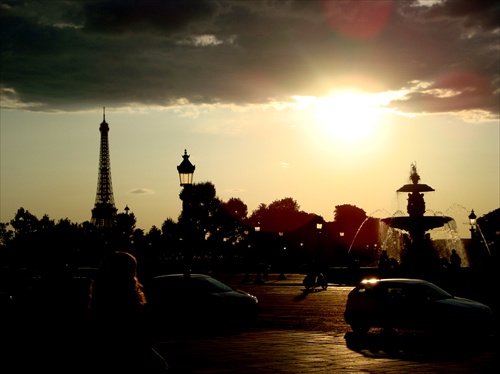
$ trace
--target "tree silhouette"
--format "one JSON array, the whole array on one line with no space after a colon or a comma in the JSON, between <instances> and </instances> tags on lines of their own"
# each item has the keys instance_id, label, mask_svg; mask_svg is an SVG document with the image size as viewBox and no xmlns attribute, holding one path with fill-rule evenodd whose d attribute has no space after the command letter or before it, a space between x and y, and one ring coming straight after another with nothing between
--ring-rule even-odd
<instances>
[{"instance_id":1,"label":"tree silhouette","mask_svg":"<svg viewBox=\"0 0 500 374\"><path fill-rule=\"evenodd\" d=\"M183 251L186 262L186 268L194 266L194 259L208 254L207 238L217 233L217 224L216 219L221 203L216 194L215 186L209 182L205 182L184 187L180 194L183 208L178 220L178 226L183 245Z\"/></svg>"},{"instance_id":2,"label":"tree silhouette","mask_svg":"<svg viewBox=\"0 0 500 374\"><path fill-rule=\"evenodd\" d=\"M196 241L204 240L206 233L212 231L214 224L213 219L220 205L220 201L216 195L216 190L214 185L209 182L204 182L184 187L180 195L183 204L183 208L178 220L178 224L184 239L190 238Z\"/></svg>"},{"instance_id":3,"label":"tree silhouette","mask_svg":"<svg viewBox=\"0 0 500 374\"><path fill-rule=\"evenodd\" d=\"M287 197L286 198L275 200L270 205L261 204L252 213L248 221L255 225L259 224L261 231L258 235L258 245L255 256L262 261L274 262L280 268L281 276L283 273L283 268L289 266L292 258L300 258L304 255L297 256L300 249L300 243L310 242L311 229L314 225L314 231L311 232L315 234L315 222L317 216L300 210L300 206L293 198Z\"/></svg>"},{"instance_id":4,"label":"tree silhouette","mask_svg":"<svg viewBox=\"0 0 500 374\"><path fill-rule=\"evenodd\" d=\"M246 204L241 200L237 198L232 198L225 202L221 202L215 217L215 230L211 232L210 239L213 239L219 242L223 241L232 245L234 245L244 239L244 231L246 227L246 223L248 211Z\"/></svg>"},{"instance_id":5,"label":"tree silhouette","mask_svg":"<svg viewBox=\"0 0 500 374\"><path fill-rule=\"evenodd\" d=\"M289 232L304 226L314 218L314 215L312 215L300 210L300 206L293 198L288 197L276 200L274 200L270 205L260 204L256 210L252 212L249 221L255 224L259 222L262 231L273 232Z\"/></svg>"},{"instance_id":6,"label":"tree silhouette","mask_svg":"<svg viewBox=\"0 0 500 374\"><path fill-rule=\"evenodd\" d=\"M334 220L340 224L340 225L344 225L347 230L351 231L355 231L361 224L365 220L367 216L364 210L355 206L348 204L342 205L336 205L334 215Z\"/></svg>"},{"instance_id":7,"label":"tree silhouette","mask_svg":"<svg viewBox=\"0 0 500 374\"><path fill-rule=\"evenodd\" d=\"M347 250L351 247L350 256L367 265L377 262L380 249L378 241L378 219L367 216L364 210L349 204L335 206L334 222L325 222L320 236L316 228L317 220L324 221L320 216L302 211L298 203L291 196L275 200L269 204L261 203L249 216L246 204L240 198L231 198L225 202L218 199L213 183L206 182L185 187L180 195L183 201L183 208L177 222L169 218L164 221L160 229L154 225L146 235L143 230L136 227L136 215L124 213L117 214L114 227L110 229L97 227L89 221L77 224L65 218L56 222L46 215L39 219L29 211L21 207L9 223L0 223L0 260L4 266L29 269L36 272L51 271L65 266L80 267L96 267L104 254L112 250L128 250L141 259L148 272L165 272L177 270L183 255L195 255L203 261L219 261L224 258L223 268L229 269L239 260L253 266L261 262L276 262L290 264L298 264L306 258L320 257L330 264L339 264L346 260ZM478 218L478 229L475 236L476 249L482 248L489 264L496 259L499 209ZM260 226L260 232L255 231L256 226Z\"/></svg>"}]
</instances>

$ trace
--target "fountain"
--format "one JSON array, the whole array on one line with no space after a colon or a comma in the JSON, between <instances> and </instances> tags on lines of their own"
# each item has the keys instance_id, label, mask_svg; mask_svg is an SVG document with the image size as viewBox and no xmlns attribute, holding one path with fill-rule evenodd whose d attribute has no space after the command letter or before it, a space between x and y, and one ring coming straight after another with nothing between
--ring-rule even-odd
<instances>
[{"instance_id":1,"label":"fountain","mask_svg":"<svg viewBox=\"0 0 500 374\"><path fill-rule=\"evenodd\" d=\"M453 218L444 215L438 216L425 216L426 208L424 198L424 193L434 191L434 189L426 184L419 183L420 177L417 171L416 165L412 163L410 175L411 184L406 184L397 190L398 193L408 193L407 216L394 216L380 219L383 223L394 229L403 231L403 244L401 260L401 265L404 270L422 272L435 270L439 263L439 256L431 241L429 231L436 228L440 228L453 221Z\"/></svg>"}]
</instances>

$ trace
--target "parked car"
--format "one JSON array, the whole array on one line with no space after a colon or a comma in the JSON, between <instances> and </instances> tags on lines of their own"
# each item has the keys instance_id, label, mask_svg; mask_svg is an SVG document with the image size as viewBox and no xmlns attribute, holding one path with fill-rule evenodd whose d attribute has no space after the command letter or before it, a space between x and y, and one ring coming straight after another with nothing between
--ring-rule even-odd
<instances>
[{"instance_id":1,"label":"parked car","mask_svg":"<svg viewBox=\"0 0 500 374\"><path fill-rule=\"evenodd\" d=\"M210 276L202 274L191 274L187 276L181 274L158 275L145 282L145 292L149 307L155 321L162 325L177 329L196 328L221 328L246 325L253 322L258 316L258 298L243 291L235 289L224 283Z\"/></svg>"},{"instance_id":2,"label":"parked car","mask_svg":"<svg viewBox=\"0 0 500 374\"><path fill-rule=\"evenodd\" d=\"M92 279L81 276L74 276L70 273L58 276L34 276L26 280L25 288L12 296L13 301L13 305L20 313L32 316L54 316L60 314L69 317L81 317L85 315L87 311L90 298L90 292Z\"/></svg>"},{"instance_id":3,"label":"parked car","mask_svg":"<svg viewBox=\"0 0 500 374\"><path fill-rule=\"evenodd\" d=\"M348 294L344 316L346 323L350 325L353 331L365 333L372 327L386 328L419 329L438 331L484 333L492 331L493 321L492 311L487 305L471 300L454 296L434 284L424 280L403 278L394 278L392 279L377 279L363 280Z\"/></svg>"}]
</instances>

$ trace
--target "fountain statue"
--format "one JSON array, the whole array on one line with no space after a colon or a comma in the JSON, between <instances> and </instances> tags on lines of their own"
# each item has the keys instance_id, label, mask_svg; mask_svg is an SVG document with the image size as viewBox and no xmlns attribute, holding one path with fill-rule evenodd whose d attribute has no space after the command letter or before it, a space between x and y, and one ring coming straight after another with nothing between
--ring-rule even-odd
<instances>
[{"instance_id":1,"label":"fountain statue","mask_svg":"<svg viewBox=\"0 0 500 374\"><path fill-rule=\"evenodd\" d=\"M424 193L434 191L434 189L426 184L419 183L420 177L417 171L416 164L411 164L410 176L411 184L406 184L397 190L398 193L408 193L407 216L398 216L383 218L380 220L391 228L404 231L404 243L402 251L401 264L402 268L409 270L416 270L420 271L433 270L438 266L439 259L438 254L432 244L428 231L433 229L443 227L454 219L447 216L425 216L426 209L424 197Z\"/></svg>"}]
</instances>

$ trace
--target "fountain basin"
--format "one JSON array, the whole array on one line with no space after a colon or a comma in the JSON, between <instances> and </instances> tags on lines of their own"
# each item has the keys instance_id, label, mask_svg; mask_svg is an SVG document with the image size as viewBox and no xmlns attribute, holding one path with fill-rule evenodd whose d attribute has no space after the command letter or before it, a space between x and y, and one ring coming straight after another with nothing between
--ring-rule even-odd
<instances>
[{"instance_id":1,"label":"fountain basin","mask_svg":"<svg viewBox=\"0 0 500 374\"><path fill-rule=\"evenodd\" d=\"M434 189L426 184L406 184L401 187L401 188L396 191L399 192L431 192L435 191Z\"/></svg>"},{"instance_id":2,"label":"fountain basin","mask_svg":"<svg viewBox=\"0 0 500 374\"><path fill-rule=\"evenodd\" d=\"M443 216L420 216L415 217L407 216L399 216L397 217L392 217L382 218L381 221L393 228L404 230L409 232L415 230L422 231L426 231L441 227L447 224L448 222L453 221L453 217Z\"/></svg>"}]
</instances>

